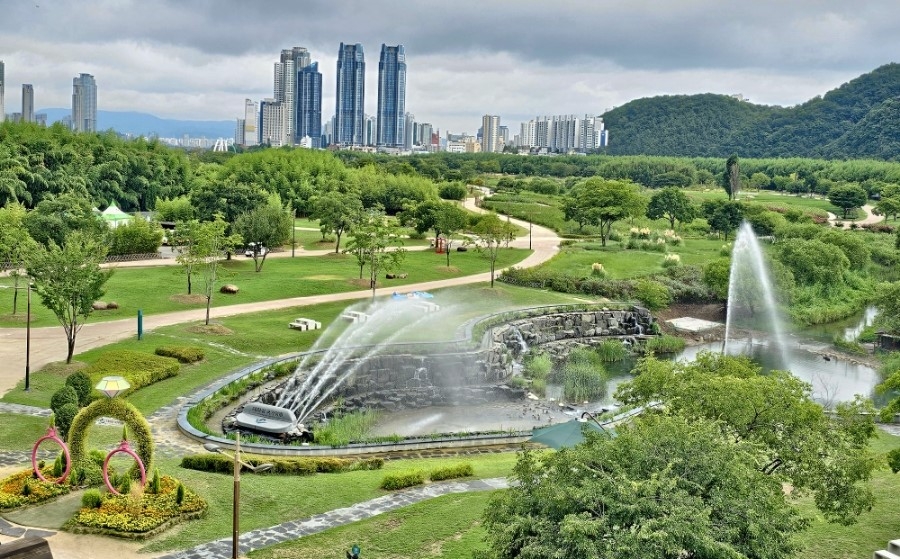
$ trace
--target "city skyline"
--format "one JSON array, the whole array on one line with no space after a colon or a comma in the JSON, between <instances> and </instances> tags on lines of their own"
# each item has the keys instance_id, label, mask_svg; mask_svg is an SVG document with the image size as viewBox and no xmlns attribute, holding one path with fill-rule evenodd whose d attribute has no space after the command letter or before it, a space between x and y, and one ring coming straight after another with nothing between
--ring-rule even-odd
<instances>
[{"instance_id":1,"label":"city skyline","mask_svg":"<svg viewBox=\"0 0 900 559\"><path fill-rule=\"evenodd\" d=\"M497 114L511 126L543 114L598 114L636 98L666 94L739 93L756 103L794 106L892 60L900 49L900 20L883 17L894 7L885 0L877 0L857 6L831 0L726 4L703 0L660 6L654 2L602 3L574 0L554 5L523 0L512 11L499 4L485 4L464 0L444 7L400 0L389 11L373 3L311 1L298 10L295 3L276 0L260 7L226 0L215 6L162 0L141 2L122 0L94 11L91 1L6 5L0 27L0 59L6 63L7 113L19 110L13 94L23 83L32 83L39 92L37 109L69 106L71 76L84 72L97 76L103 85L102 108L110 110L139 110L167 118L229 120L238 114L245 98L259 100L272 96L272 56L286 44L305 45L323 73L323 121L329 119L336 88L336 49L341 41L361 44L373 55L380 44L404 45L408 55L407 109L443 131L475 133L484 114ZM377 72L372 62L366 74L366 90L377 91ZM363 112L377 114L376 96L368 96Z\"/></svg>"}]
</instances>

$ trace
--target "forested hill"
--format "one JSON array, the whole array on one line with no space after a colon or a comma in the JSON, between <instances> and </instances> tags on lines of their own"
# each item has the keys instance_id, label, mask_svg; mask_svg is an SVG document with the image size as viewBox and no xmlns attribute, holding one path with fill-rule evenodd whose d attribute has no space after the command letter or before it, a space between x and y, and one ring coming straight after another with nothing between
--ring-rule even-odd
<instances>
[{"instance_id":1,"label":"forested hill","mask_svg":"<svg viewBox=\"0 0 900 559\"><path fill-rule=\"evenodd\" d=\"M746 157L800 157L900 159L900 64L891 63L865 74L825 94L794 107L787 108L752 104L725 95L707 94L645 98L632 101L602 115L610 133L609 154L631 154L726 157L733 153Z\"/></svg>"}]
</instances>

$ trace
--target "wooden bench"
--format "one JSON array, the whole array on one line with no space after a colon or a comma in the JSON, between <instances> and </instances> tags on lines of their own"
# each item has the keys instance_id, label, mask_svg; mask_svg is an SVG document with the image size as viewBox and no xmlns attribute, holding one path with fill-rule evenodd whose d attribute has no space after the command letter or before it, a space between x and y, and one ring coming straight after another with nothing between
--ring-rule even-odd
<instances>
[{"instance_id":1,"label":"wooden bench","mask_svg":"<svg viewBox=\"0 0 900 559\"><path fill-rule=\"evenodd\" d=\"M368 314L358 311L345 311L341 316L341 318L350 321L354 323L360 322L364 322L370 317Z\"/></svg>"},{"instance_id":2,"label":"wooden bench","mask_svg":"<svg viewBox=\"0 0 900 559\"><path fill-rule=\"evenodd\" d=\"M0 545L0 559L53 559L49 544L45 538L22 538L5 544Z\"/></svg>"},{"instance_id":3,"label":"wooden bench","mask_svg":"<svg viewBox=\"0 0 900 559\"><path fill-rule=\"evenodd\" d=\"M321 322L306 318L298 318L288 324L289 328L304 331L320 329L321 327Z\"/></svg>"}]
</instances>

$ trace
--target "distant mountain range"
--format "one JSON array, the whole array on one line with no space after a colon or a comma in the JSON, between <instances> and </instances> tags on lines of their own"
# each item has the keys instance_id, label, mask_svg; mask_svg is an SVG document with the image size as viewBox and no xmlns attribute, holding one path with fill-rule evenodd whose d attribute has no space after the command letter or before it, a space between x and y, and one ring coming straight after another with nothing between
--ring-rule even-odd
<instances>
[{"instance_id":1,"label":"distant mountain range","mask_svg":"<svg viewBox=\"0 0 900 559\"><path fill-rule=\"evenodd\" d=\"M236 120L222 121L182 120L160 118L151 114L132 111L112 111L98 110L97 118L98 122L98 132L112 129L122 134L128 134L149 137L154 136L167 138L174 137L179 138L185 135L197 138L202 137L213 139L221 137L233 139ZM38 109L36 113L46 113L48 124L62 120L71 114L71 109L56 108Z\"/></svg>"},{"instance_id":2,"label":"distant mountain range","mask_svg":"<svg viewBox=\"0 0 900 559\"><path fill-rule=\"evenodd\" d=\"M734 154L744 157L868 158L900 161L900 64L891 63L880 67L820 96L793 107L759 105L718 94L663 96L633 100L602 115L610 136L609 154L638 155L724 157Z\"/></svg>"}]
</instances>

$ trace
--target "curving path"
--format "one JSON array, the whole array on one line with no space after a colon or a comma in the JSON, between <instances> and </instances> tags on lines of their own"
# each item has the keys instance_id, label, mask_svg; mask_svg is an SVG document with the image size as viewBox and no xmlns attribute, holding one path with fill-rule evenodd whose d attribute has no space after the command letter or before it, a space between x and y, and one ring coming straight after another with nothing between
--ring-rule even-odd
<instances>
[{"instance_id":1,"label":"curving path","mask_svg":"<svg viewBox=\"0 0 900 559\"><path fill-rule=\"evenodd\" d=\"M213 307L210 314L214 318L336 301L351 301L371 297L371 290L358 291ZM0 328L0 362L4 365L0 370L0 394L8 392L24 377L25 363L25 328ZM85 324L76 339L76 354L136 335L134 318L114 321ZM30 371L37 371L46 364L65 360L66 342L62 327L33 328L31 332ZM551 259L559 250L560 239L553 230L533 224L531 234L532 254L515 266L520 267L531 267ZM490 281L490 272L455 278L407 285L399 289L395 287L376 289L376 296L387 296L396 291L424 291L453 286ZM205 319L205 308L184 311L147 315L143 319L144 330L149 331L155 328ZM144 266L172 265L171 258L118 265L127 267ZM529 236L525 235L514 240L510 245L518 248L529 248ZM298 251L297 256L317 256L331 251ZM485 212L474 205L474 198L465 200L465 207L471 211ZM529 223L512 218L513 223L528 229Z\"/></svg>"},{"instance_id":2,"label":"curving path","mask_svg":"<svg viewBox=\"0 0 900 559\"><path fill-rule=\"evenodd\" d=\"M862 207L862 208L866 215L865 218L858 220L843 220L831 212L827 212L828 218L828 222L832 227L837 227L836 223L841 222L843 229L850 229L852 224L859 226L877 223L885 220L885 217L874 213L874 206L867 204Z\"/></svg>"}]
</instances>

